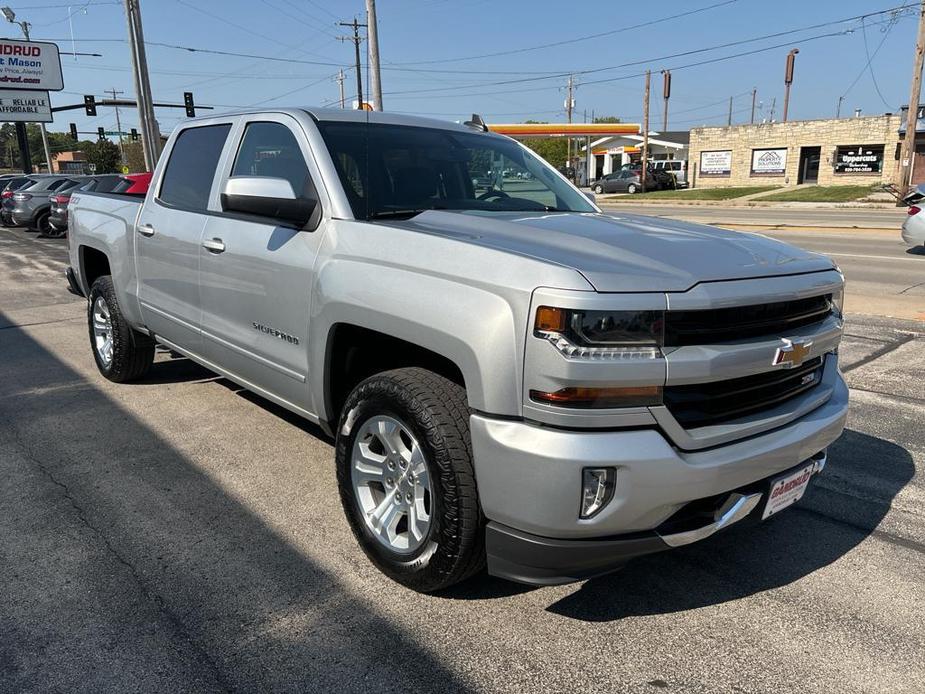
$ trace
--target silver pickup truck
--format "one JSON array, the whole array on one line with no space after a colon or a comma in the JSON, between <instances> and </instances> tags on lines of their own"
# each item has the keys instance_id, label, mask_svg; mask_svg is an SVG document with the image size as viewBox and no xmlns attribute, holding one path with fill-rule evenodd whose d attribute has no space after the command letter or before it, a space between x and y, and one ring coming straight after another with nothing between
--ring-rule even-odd
<instances>
[{"instance_id":1,"label":"silver pickup truck","mask_svg":"<svg viewBox=\"0 0 925 694\"><path fill-rule=\"evenodd\" d=\"M843 276L829 259L758 235L601 210L541 159L513 140L488 132L479 118L459 124L380 113L284 108L185 121L171 135L144 200L78 191L70 201L70 289L87 298L90 347L101 374L116 383L145 377L158 342L317 424L334 438L339 493L348 522L367 556L388 576L419 591L441 590L482 570L517 581L542 585L574 581L612 571L634 557L699 541L731 525L765 519L798 500L826 462L826 449L843 431L849 396L837 364L842 329Z\"/></svg>"}]
</instances>

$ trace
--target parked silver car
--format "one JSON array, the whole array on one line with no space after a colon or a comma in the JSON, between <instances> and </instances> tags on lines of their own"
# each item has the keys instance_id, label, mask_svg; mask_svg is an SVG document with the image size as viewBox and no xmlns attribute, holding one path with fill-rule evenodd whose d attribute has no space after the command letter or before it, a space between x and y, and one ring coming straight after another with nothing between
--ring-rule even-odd
<instances>
[{"instance_id":1,"label":"parked silver car","mask_svg":"<svg viewBox=\"0 0 925 694\"><path fill-rule=\"evenodd\" d=\"M911 247L925 246L925 216L920 205L925 205L925 186L921 185L904 197L903 201L908 205L908 216L903 222L901 235L904 242Z\"/></svg>"},{"instance_id":2,"label":"parked silver car","mask_svg":"<svg viewBox=\"0 0 925 694\"><path fill-rule=\"evenodd\" d=\"M49 176L39 179L32 185L17 191L12 195L13 207L11 213L11 219L15 225L26 227L31 230L37 230L43 235L50 230L49 219L51 211L51 196L77 187L82 184L84 179L80 177L60 176Z\"/></svg>"}]
</instances>

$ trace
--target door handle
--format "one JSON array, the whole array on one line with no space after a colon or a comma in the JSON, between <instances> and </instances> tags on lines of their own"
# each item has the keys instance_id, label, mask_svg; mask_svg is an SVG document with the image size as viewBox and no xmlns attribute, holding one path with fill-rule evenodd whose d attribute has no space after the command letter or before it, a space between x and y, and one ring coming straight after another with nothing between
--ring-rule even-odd
<instances>
[{"instance_id":1,"label":"door handle","mask_svg":"<svg viewBox=\"0 0 925 694\"><path fill-rule=\"evenodd\" d=\"M155 234L155 230L153 226L149 224L143 224L136 227L137 232L142 235L147 237L151 237Z\"/></svg>"},{"instance_id":2,"label":"door handle","mask_svg":"<svg viewBox=\"0 0 925 694\"><path fill-rule=\"evenodd\" d=\"M202 242L202 247L214 253L219 253L224 252L225 246L222 240L218 238L214 238L210 239L207 239Z\"/></svg>"}]
</instances>

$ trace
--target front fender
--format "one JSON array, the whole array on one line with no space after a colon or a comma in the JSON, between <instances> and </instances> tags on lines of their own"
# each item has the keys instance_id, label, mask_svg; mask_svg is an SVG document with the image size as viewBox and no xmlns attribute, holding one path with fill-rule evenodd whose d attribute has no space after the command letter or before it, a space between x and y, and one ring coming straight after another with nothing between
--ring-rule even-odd
<instances>
[{"instance_id":1,"label":"front fender","mask_svg":"<svg viewBox=\"0 0 925 694\"><path fill-rule=\"evenodd\" d=\"M311 320L313 341L310 347L310 373L323 374L326 366L327 339L336 324L345 323L377 331L425 348L453 362L463 374L470 408L487 413L514 416L521 415L523 332L530 295L515 289L490 290L450 278L417 272L397 266L340 258L325 263L316 277L315 298ZM327 420L323 378L312 378L312 395L316 410Z\"/></svg>"}]
</instances>

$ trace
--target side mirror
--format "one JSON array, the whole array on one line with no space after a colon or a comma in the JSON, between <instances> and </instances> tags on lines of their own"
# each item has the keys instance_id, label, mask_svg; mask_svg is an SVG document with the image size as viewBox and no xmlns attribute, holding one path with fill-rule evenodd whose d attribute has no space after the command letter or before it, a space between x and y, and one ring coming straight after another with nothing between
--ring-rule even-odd
<instances>
[{"instance_id":1,"label":"side mirror","mask_svg":"<svg viewBox=\"0 0 925 694\"><path fill-rule=\"evenodd\" d=\"M594 192L590 191L583 191L584 194L591 202L596 204L596 196Z\"/></svg>"},{"instance_id":2,"label":"side mirror","mask_svg":"<svg viewBox=\"0 0 925 694\"><path fill-rule=\"evenodd\" d=\"M318 204L317 200L302 196L297 196L290 182L282 178L240 176L229 178L220 198L223 211L245 213L284 221L302 227L309 222Z\"/></svg>"}]
</instances>

